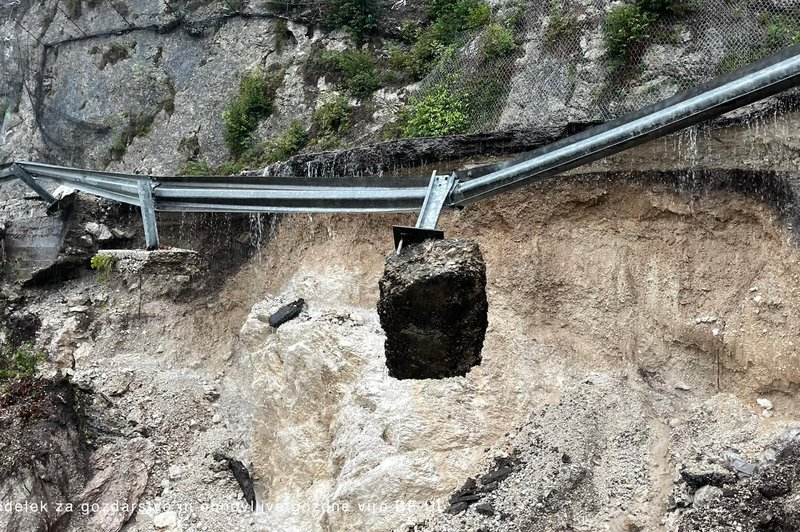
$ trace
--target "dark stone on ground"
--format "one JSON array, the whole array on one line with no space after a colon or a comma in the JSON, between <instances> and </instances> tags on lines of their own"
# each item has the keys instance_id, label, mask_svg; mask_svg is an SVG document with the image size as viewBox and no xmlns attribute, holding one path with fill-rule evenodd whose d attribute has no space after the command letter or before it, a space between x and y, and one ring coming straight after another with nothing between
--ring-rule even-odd
<instances>
[{"instance_id":1,"label":"dark stone on ground","mask_svg":"<svg viewBox=\"0 0 800 532\"><path fill-rule=\"evenodd\" d=\"M488 503L481 503L475 505L475 510L479 513L484 515L491 516L495 513L494 509L492 505Z\"/></svg>"},{"instance_id":2,"label":"dark stone on ground","mask_svg":"<svg viewBox=\"0 0 800 532\"><path fill-rule=\"evenodd\" d=\"M378 310L382 327L386 334L385 351L389 375L398 379L419 379L463 376L474 366L480 364L482 347L488 322L487 314L486 281L485 263L477 243L466 239L447 239L426 242L409 246L391 254L386 261L384 274L379 283L380 291Z\"/></svg>"},{"instance_id":3,"label":"dark stone on ground","mask_svg":"<svg viewBox=\"0 0 800 532\"><path fill-rule=\"evenodd\" d=\"M280 308L280 309L270 316L268 323L271 327L277 328L281 325L297 317L302 311L305 305L305 300L301 298L293 302Z\"/></svg>"},{"instance_id":4,"label":"dark stone on ground","mask_svg":"<svg viewBox=\"0 0 800 532\"><path fill-rule=\"evenodd\" d=\"M8 331L8 341L11 347L15 348L20 347L23 343L35 340L37 332L41 326L41 321L35 314L25 311L19 311L12 314L7 318L5 327Z\"/></svg>"},{"instance_id":5,"label":"dark stone on ground","mask_svg":"<svg viewBox=\"0 0 800 532\"><path fill-rule=\"evenodd\" d=\"M450 505L445 511L452 515L456 515L461 512L465 510L469 507L469 504L465 502L459 502Z\"/></svg>"},{"instance_id":6,"label":"dark stone on ground","mask_svg":"<svg viewBox=\"0 0 800 532\"><path fill-rule=\"evenodd\" d=\"M464 495L456 497L451 497L450 502L453 504L461 502L471 503L479 501L483 496L476 494L470 494L468 495Z\"/></svg>"},{"instance_id":7,"label":"dark stone on ground","mask_svg":"<svg viewBox=\"0 0 800 532\"><path fill-rule=\"evenodd\" d=\"M213 457L217 462L227 461L228 467L233 474L243 492L244 497L251 509L255 510L256 506L256 499L254 489L253 481L249 472L242 462L221 453L214 453Z\"/></svg>"},{"instance_id":8,"label":"dark stone on ground","mask_svg":"<svg viewBox=\"0 0 800 532\"><path fill-rule=\"evenodd\" d=\"M736 481L736 476L733 472L721 470L706 470L685 469L680 472L682 478L692 489L696 489L705 485L709 485L718 487L722 487L727 484L730 484Z\"/></svg>"},{"instance_id":9,"label":"dark stone on ground","mask_svg":"<svg viewBox=\"0 0 800 532\"><path fill-rule=\"evenodd\" d=\"M731 523L739 524L738 530L782 532L797 532L800 528L800 461L800 435L784 443L775 463L772 467L757 468L752 475L737 479L733 474L733 483L726 485L720 498L703 507L693 507L682 515L678 528L679 532L702 530L715 531L732 530Z\"/></svg>"}]
</instances>

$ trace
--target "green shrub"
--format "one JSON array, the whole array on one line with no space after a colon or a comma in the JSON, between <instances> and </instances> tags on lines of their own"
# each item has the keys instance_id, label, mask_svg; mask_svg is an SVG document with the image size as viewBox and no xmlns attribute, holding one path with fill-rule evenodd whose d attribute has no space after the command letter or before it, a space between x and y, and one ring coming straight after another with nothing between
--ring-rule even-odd
<instances>
[{"instance_id":1,"label":"green shrub","mask_svg":"<svg viewBox=\"0 0 800 532\"><path fill-rule=\"evenodd\" d=\"M483 0L434 0L429 6L429 16L434 20L434 24L440 26L439 31L450 31L454 33L460 31L480 28L488 24L491 14L491 9L489 4Z\"/></svg>"},{"instance_id":2,"label":"green shrub","mask_svg":"<svg viewBox=\"0 0 800 532\"><path fill-rule=\"evenodd\" d=\"M425 27L407 28L404 31L405 38L413 43L409 56L404 58L408 74L414 79L422 79L441 58L453 49L463 31L479 29L487 25L491 17L491 8L485 0L436 0L430 4L428 12L429 22Z\"/></svg>"},{"instance_id":3,"label":"green shrub","mask_svg":"<svg viewBox=\"0 0 800 532\"><path fill-rule=\"evenodd\" d=\"M187 161L180 175L186 176L199 177L210 176L214 175L213 171L209 166L207 162L203 161Z\"/></svg>"},{"instance_id":4,"label":"green shrub","mask_svg":"<svg viewBox=\"0 0 800 532\"><path fill-rule=\"evenodd\" d=\"M238 93L223 114L224 132L224 140L232 156L236 159L252 145L251 135L258 123L272 113L274 95L283 80L283 71L265 75L259 68L247 74L241 81Z\"/></svg>"},{"instance_id":5,"label":"green shrub","mask_svg":"<svg viewBox=\"0 0 800 532\"><path fill-rule=\"evenodd\" d=\"M561 6L560 0L556 0L552 5L548 22L544 35L544 43L549 46L552 46L558 42L573 35L576 31L578 26L577 16L564 13Z\"/></svg>"},{"instance_id":6,"label":"green shrub","mask_svg":"<svg viewBox=\"0 0 800 532\"><path fill-rule=\"evenodd\" d=\"M509 55L515 51L517 45L514 40L513 32L509 29L499 24L494 23L487 27L483 36L483 55L484 59L493 59Z\"/></svg>"},{"instance_id":7,"label":"green shrub","mask_svg":"<svg viewBox=\"0 0 800 532\"><path fill-rule=\"evenodd\" d=\"M444 83L420 97L412 97L402 119L404 123L403 132L404 137L421 137L440 136L463 133L469 129L470 125L468 94L458 91L453 91Z\"/></svg>"},{"instance_id":8,"label":"green shrub","mask_svg":"<svg viewBox=\"0 0 800 532\"><path fill-rule=\"evenodd\" d=\"M316 131L317 142L324 147L330 147L335 146L340 138L348 133L350 125L351 115L351 110L347 98L342 95L336 95L325 102L313 113L312 118L313 129Z\"/></svg>"},{"instance_id":9,"label":"green shrub","mask_svg":"<svg viewBox=\"0 0 800 532\"><path fill-rule=\"evenodd\" d=\"M197 161L193 160L187 162L184 167L181 175L196 177L219 176L225 176L236 175L245 169L245 162L242 161L228 162L220 166L214 167L209 166L207 162L203 161Z\"/></svg>"},{"instance_id":10,"label":"green shrub","mask_svg":"<svg viewBox=\"0 0 800 532\"><path fill-rule=\"evenodd\" d=\"M275 36L275 51L279 53L283 50L286 43L290 41L293 37L292 33L288 28L287 21L279 18L275 20L274 30Z\"/></svg>"},{"instance_id":11,"label":"green shrub","mask_svg":"<svg viewBox=\"0 0 800 532\"><path fill-rule=\"evenodd\" d=\"M800 28L792 17L785 14L763 13L759 18L760 24L765 27L765 36L761 47L764 54L768 54L788 46L795 44L800 43Z\"/></svg>"},{"instance_id":12,"label":"green shrub","mask_svg":"<svg viewBox=\"0 0 800 532\"><path fill-rule=\"evenodd\" d=\"M10 379L17 378L32 377L36 375L38 365L46 359L44 354L34 350L32 343L27 343L15 348L3 349L0 353L0 379Z\"/></svg>"},{"instance_id":13,"label":"green shrub","mask_svg":"<svg viewBox=\"0 0 800 532\"><path fill-rule=\"evenodd\" d=\"M637 3L641 9L645 12L661 16L662 15L686 16L691 11L692 6L690 0L637 0Z\"/></svg>"},{"instance_id":14,"label":"green shrub","mask_svg":"<svg viewBox=\"0 0 800 532\"><path fill-rule=\"evenodd\" d=\"M328 27L345 29L355 41L361 42L375 31L382 7L380 0L323 0L323 18Z\"/></svg>"},{"instance_id":15,"label":"green shrub","mask_svg":"<svg viewBox=\"0 0 800 532\"><path fill-rule=\"evenodd\" d=\"M800 26L790 17L784 14L768 13L762 13L759 18L759 22L763 29L764 33L760 41L755 45L747 49L733 48L727 50L717 66L717 74L725 74L749 64L766 55L785 47L800 43Z\"/></svg>"},{"instance_id":16,"label":"green shrub","mask_svg":"<svg viewBox=\"0 0 800 532\"><path fill-rule=\"evenodd\" d=\"M122 118L127 119L127 123L121 131L115 136L113 140L107 147L107 152L103 157L102 163L106 166L111 162L121 160L129 147L136 137L145 136L149 133L153 122L156 116L155 114L150 115L122 112Z\"/></svg>"},{"instance_id":17,"label":"green shrub","mask_svg":"<svg viewBox=\"0 0 800 532\"><path fill-rule=\"evenodd\" d=\"M283 161L288 159L302 150L306 145L308 141L308 135L305 127L302 122L296 120L292 122L288 129L274 140L266 144L266 153L259 157L259 163L265 165Z\"/></svg>"},{"instance_id":18,"label":"green shrub","mask_svg":"<svg viewBox=\"0 0 800 532\"><path fill-rule=\"evenodd\" d=\"M491 72L483 72L470 80L469 85L462 94L466 96L467 109L469 113L469 121L470 125L479 123L480 120L487 120L483 117L489 116L492 112L505 103L510 86L502 78L495 75Z\"/></svg>"},{"instance_id":19,"label":"green shrub","mask_svg":"<svg viewBox=\"0 0 800 532\"><path fill-rule=\"evenodd\" d=\"M92 257L90 264L92 269L96 270L98 274L98 282L103 283L109 279L113 268L117 261L117 256L98 253Z\"/></svg>"},{"instance_id":20,"label":"green shrub","mask_svg":"<svg viewBox=\"0 0 800 532\"><path fill-rule=\"evenodd\" d=\"M351 95L358 97L368 96L380 86L379 76L375 59L371 52L359 50L346 50L344 51L326 51L322 53L319 60L321 65L339 75L343 84Z\"/></svg>"},{"instance_id":21,"label":"green shrub","mask_svg":"<svg viewBox=\"0 0 800 532\"><path fill-rule=\"evenodd\" d=\"M649 36L649 27L652 20L651 16L637 5L629 4L624 4L614 8L609 12L604 28L607 54L612 61L621 61L626 62L631 58L632 52L637 46L642 44Z\"/></svg>"}]
</instances>

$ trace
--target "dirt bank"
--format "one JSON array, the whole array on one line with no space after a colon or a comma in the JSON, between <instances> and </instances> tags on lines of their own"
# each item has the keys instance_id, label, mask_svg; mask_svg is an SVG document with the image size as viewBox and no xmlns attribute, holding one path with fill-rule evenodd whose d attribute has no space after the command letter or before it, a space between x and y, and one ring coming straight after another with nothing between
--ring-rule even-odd
<instances>
[{"instance_id":1,"label":"dirt bank","mask_svg":"<svg viewBox=\"0 0 800 532\"><path fill-rule=\"evenodd\" d=\"M30 288L26 307L43 321L38 345L86 387L105 391L114 406L92 405L107 425L120 424L128 435L154 441L154 465L132 530L148 530L155 519L214 530L274 526L287 530L390 529L426 522L435 529L511 528L536 522L551 529L567 525L588 530L675 529L692 506L696 485L688 486L678 470L726 467L726 452L754 461L779 434L795 425L800 364L796 363L799 257L791 227L795 216L792 176L768 173L712 172L599 174L545 182L444 216L442 225L448 235L476 238L487 263L489 320L482 363L463 378L402 383L387 377L375 304L385 255L391 247L391 224L410 224L413 216L289 216L272 226L259 224L260 251L218 285L166 275L140 280L121 273L100 285L91 274L54 288ZM451 493L507 456L517 463L496 492L507 497L490 501L493 515L478 513L477 502L448 515ZM212 459L216 451L243 461L254 475L260 512L222 515L198 510L203 502L236 502L241 494L234 478ZM308 310L276 331L266 324L272 310L302 296ZM87 316L74 331L65 318L78 312ZM755 398L772 400L768 419ZM164 518L164 508L189 505ZM176 229L192 234L198 230L189 223Z\"/></svg>"}]
</instances>

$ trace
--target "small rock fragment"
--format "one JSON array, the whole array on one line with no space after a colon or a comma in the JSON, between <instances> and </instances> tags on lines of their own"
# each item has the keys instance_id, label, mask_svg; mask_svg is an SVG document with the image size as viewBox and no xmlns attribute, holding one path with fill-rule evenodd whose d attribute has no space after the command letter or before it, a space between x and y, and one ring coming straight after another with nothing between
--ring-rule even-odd
<instances>
[{"instance_id":1,"label":"small rock fragment","mask_svg":"<svg viewBox=\"0 0 800 532\"><path fill-rule=\"evenodd\" d=\"M181 477L181 469L178 465L173 465L168 468L168 478L173 481L175 480L179 480Z\"/></svg>"},{"instance_id":2,"label":"small rock fragment","mask_svg":"<svg viewBox=\"0 0 800 532\"><path fill-rule=\"evenodd\" d=\"M757 403L763 408L767 410L771 410L773 409L773 405L771 401L769 399L765 398L757 398Z\"/></svg>"},{"instance_id":3,"label":"small rock fragment","mask_svg":"<svg viewBox=\"0 0 800 532\"><path fill-rule=\"evenodd\" d=\"M96 240L100 242L104 242L113 239L113 235L109 228L103 224L99 224L95 222L90 222L85 225L86 231L96 238Z\"/></svg>"},{"instance_id":4,"label":"small rock fragment","mask_svg":"<svg viewBox=\"0 0 800 532\"><path fill-rule=\"evenodd\" d=\"M476 512L484 515L491 516L495 513L493 506L489 503L479 503L474 506Z\"/></svg>"},{"instance_id":5,"label":"small rock fragment","mask_svg":"<svg viewBox=\"0 0 800 532\"><path fill-rule=\"evenodd\" d=\"M153 525L155 529L167 532L176 531L178 522L177 513L174 511L166 511L168 512L163 512L157 515L153 518Z\"/></svg>"},{"instance_id":6,"label":"small rock fragment","mask_svg":"<svg viewBox=\"0 0 800 532\"><path fill-rule=\"evenodd\" d=\"M702 508L708 507L712 502L722 497L723 492L721 488L710 485L706 485L699 488L694 495L694 506Z\"/></svg>"}]
</instances>

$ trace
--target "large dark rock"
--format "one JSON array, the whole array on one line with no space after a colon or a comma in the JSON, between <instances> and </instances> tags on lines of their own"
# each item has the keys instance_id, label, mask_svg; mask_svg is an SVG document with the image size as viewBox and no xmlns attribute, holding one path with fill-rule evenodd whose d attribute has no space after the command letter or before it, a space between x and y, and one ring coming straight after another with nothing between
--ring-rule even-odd
<instances>
[{"instance_id":1,"label":"large dark rock","mask_svg":"<svg viewBox=\"0 0 800 532\"><path fill-rule=\"evenodd\" d=\"M386 334L385 351L389 375L399 379L441 378L465 375L471 368L481 362L481 352L487 326L487 309L485 264L477 242L465 239L450 239L425 242L403 248L400 253L393 253L387 258L384 274L380 281L380 295L378 310L382 326Z\"/></svg>"},{"instance_id":2,"label":"large dark rock","mask_svg":"<svg viewBox=\"0 0 800 532\"><path fill-rule=\"evenodd\" d=\"M277 328L300 315L305 305L305 300L301 298L293 302L283 306L270 316L268 322L271 327Z\"/></svg>"}]
</instances>

